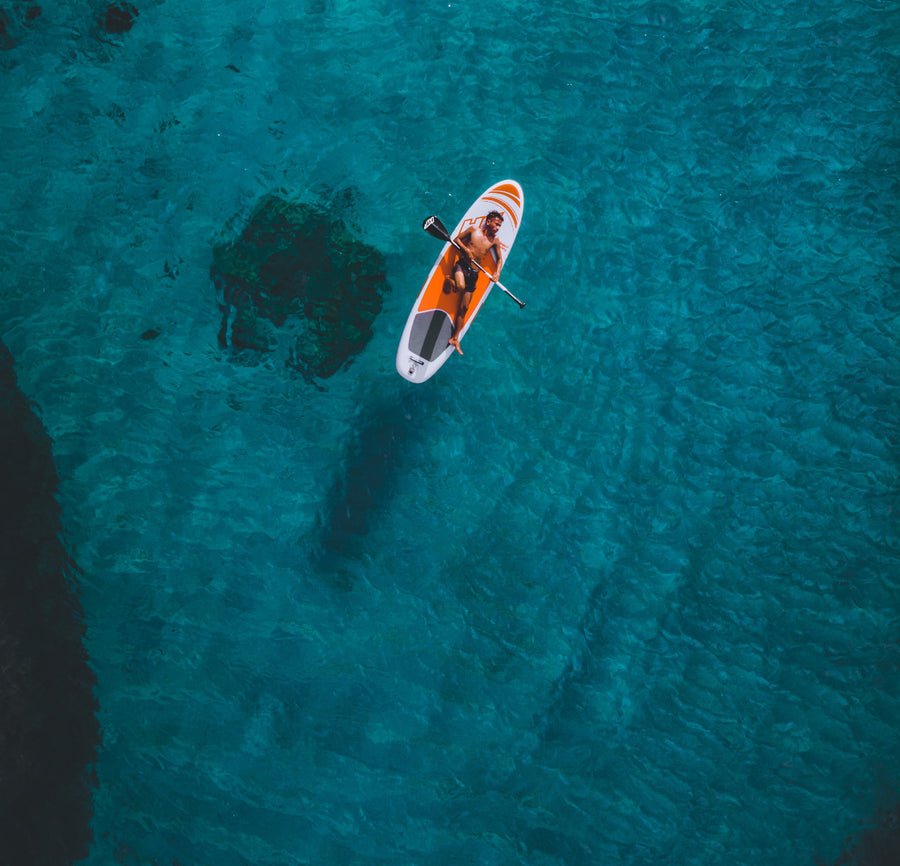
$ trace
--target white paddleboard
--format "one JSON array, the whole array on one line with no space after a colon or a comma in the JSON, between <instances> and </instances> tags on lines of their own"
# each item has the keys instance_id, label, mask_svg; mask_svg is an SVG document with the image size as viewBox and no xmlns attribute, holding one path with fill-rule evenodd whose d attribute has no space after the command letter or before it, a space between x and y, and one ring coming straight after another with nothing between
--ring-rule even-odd
<instances>
[{"instance_id":1,"label":"white paddleboard","mask_svg":"<svg viewBox=\"0 0 900 866\"><path fill-rule=\"evenodd\" d=\"M449 343L461 296L454 288L453 272L459 253L450 243L446 243L431 270L409 315L400 340L396 358L397 372L410 382L421 383L432 377L456 350ZM521 186L515 180L505 180L491 186L473 203L450 234L454 240L464 230L481 224L490 211L499 211L504 217L498 236L505 266L522 219L524 200ZM487 275L480 273L464 320L458 338L462 339L494 285ZM491 250L480 264L492 274L495 266L494 254Z\"/></svg>"}]
</instances>

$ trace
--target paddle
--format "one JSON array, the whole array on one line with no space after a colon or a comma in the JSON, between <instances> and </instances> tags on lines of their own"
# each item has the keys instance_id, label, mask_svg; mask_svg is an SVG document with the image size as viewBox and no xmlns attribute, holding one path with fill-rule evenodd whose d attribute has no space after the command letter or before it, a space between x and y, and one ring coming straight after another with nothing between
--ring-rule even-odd
<instances>
[{"instance_id":1,"label":"paddle","mask_svg":"<svg viewBox=\"0 0 900 866\"><path fill-rule=\"evenodd\" d=\"M427 233L436 238L449 243L462 252L464 252L457 243L454 242L445 226L437 216L432 215L425 219L423 223L423 228ZM504 286L498 281L494 280L492 275L483 267L477 262L473 260L473 264L484 273L506 294L519 305L520 309L524 307L525 303L517 298Z\"/></svg>"}]
</instances>

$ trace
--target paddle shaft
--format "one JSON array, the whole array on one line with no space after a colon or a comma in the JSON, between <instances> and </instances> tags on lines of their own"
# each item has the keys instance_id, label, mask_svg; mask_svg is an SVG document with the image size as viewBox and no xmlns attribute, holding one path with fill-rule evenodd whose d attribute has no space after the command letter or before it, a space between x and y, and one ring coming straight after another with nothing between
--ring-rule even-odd
<instances>
[{"instance_id":1,"label":"paddle shaft","mask_svg":"<svg viewBox=\"0 0 900 866\"><path fill-rule=\"evenodd\" d=\"M443 224L435 215L427 218L423 223L423 227L426 232L449 243L460 252L468 256L468 253L453 240ZM480 264L469 256L470 259L476 267L490 278L493 283L518 304L520 309L525 306L525 302L520 300L498 281L494 279L493 275Z\"/></svg>"}]
</instances>

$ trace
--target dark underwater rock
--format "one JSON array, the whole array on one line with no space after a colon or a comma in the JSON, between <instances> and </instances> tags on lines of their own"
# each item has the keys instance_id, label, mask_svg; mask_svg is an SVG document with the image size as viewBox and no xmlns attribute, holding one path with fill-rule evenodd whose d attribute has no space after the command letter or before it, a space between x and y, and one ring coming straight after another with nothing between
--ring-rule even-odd
<instances>
[{"instance_id":1,"label":"dark underwater rock","mask_svg":"<svg viewBox=\"0 0 900 866\"><path fill-rule=\"evenodd\" d=\"M127 32L131 29L138 14L137 9L132 5L125 3L119 3L117 4L111 4L107 7L103 21L104 28L107 33L117 35Z\"/></svg>"},{"instance_id":2,"label":"dark underwater rock","mask_svg":"<svg viewBox=\"0 0 900 866\"><path fill-rule=\"evenodd\" d=\"M27 30L31 28L42 13L41 7L36 5L26 5L20 3L14 5L11 13L0 7L0 51L6 51L16 48Z\"/></svg>"},{"instance_id":3,"label":"dark underwater rock","mask_svg":"<svg viewBox=\"0 0 900 866\"><path fill-rule=\"evenodd\" d=\"M380 252L356 239L341 218L323 207L293 202L271 195L260 200L245 228L234 242L215 247L211 276L222 297L223 320L219 335L221 346L267 354L281 347L287 364L308 376L326 378L339 370L368 343L388 285L385 280L385 260Z\"/></svg>"},{"instance_id":4,"label":"dark underwater rock","mask_svg":"<svg viewBox=\"0 0 900 866\"><path fill-rule=\"evenodd\" d=\"M0 341L0 599L0 862L7 866L62 866L87 857L90 840L92 770L100 740L94 677L83 643L85 628L77 595L76 568L60 539L61 521L56 495L58 484L49 438L36 414L17 386L12 357Z\"/></svg>"},{"instance_id":5,"label":"dark underwater rock","mask_svg":"<svg viewBox=\"0 0 900 866\"><path fill-rule=\"evenodd\" d=\"M11 32L11 22L9 17L5 10L0 9L0 50L10 50L16 46L16 41Z\"/></svg>"},{"instance_id":6,"label":"dark underwater rock","mask_svg":"<svg viewBox=\"0 0 900 866\"><path fill-rule=\"evenodd\" d=\"M897 866L900 862L900 800L895 799L886 806L879 809L871 819L865 822L864 828L858 837L846 840L844 849L839 857L833 862L832 866ZM825 866L821 861L817 861L820 866Z\"/></svg>"}]
</instances>

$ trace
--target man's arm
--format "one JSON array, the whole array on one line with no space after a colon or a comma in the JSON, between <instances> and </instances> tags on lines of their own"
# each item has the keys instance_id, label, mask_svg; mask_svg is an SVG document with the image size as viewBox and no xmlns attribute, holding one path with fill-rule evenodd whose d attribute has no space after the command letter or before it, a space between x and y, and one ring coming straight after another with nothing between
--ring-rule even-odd
<instances>
[{"instance_id":1,"label":"man's arm","mask_svg":"<svg viewBox=\"0 0 900 866\"><path fill-rule=\"evenodd\" d=\"M469 248L468 241L471 239L472 229L470 228L458 234L455 243L459 245L470 260L475 258L473 251Z\"/></svg>"},{"instance_id":2,"label":"man's arm","mask_svg":"<svg viewBox=\"0 0 900 866\"><path fill-rule=\"evenodd\" d=\"M496 251L497 259L496 267L494 273L494 278L495 280L499 279L503 265L503 259L500 242L496 240L493 245Z\"/></svg>"}]
</instances>

